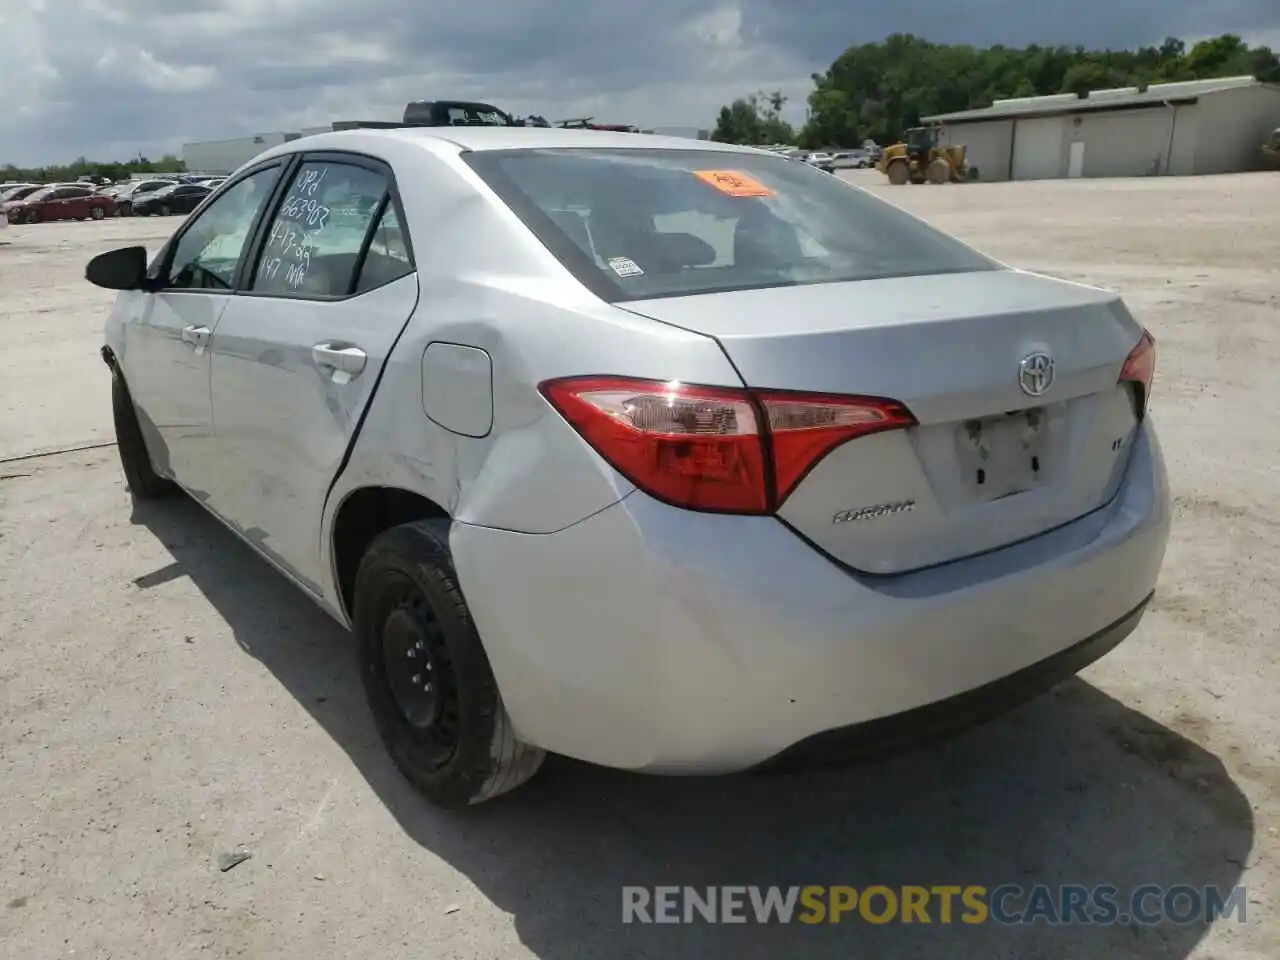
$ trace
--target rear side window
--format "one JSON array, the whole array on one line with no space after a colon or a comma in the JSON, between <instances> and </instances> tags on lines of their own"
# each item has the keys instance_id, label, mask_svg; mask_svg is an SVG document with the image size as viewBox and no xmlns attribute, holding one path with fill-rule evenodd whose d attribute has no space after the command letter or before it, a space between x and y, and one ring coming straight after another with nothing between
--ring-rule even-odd
<instances>
[{"instance_id":1,"label":"rear side window","mask_svg":"<svg viewBox=\"0 0 1280 960\"><path fill-rule=\"evenodd\" d=\"M997 264L926 224L812 166L775 156L699 150L560 149L472 152L464 158L578 278L606 298L614 301L754 288L996 269Z\"/></svg>"},{"instance_id":2,"label":"rear side window","mask_svg":"<svg viewBox=\"0 0 1280 960\"><path fill-rule=\"evenodd\" d=\"M365 242L389 192L387 176L363 166L329 161L304 163L299 167L268 228L266 240L250 288L253 292L302 297L325 297L350 295Z\"/></svg>"},{"instance_id":3,"label":"rear side window","mask_svg":"<svg viewBox=\"0 0 1280 960\"><path fill-rule=\"evenodd\" d=\"M376 288L414 272L405 235L393 203L387 202L372 235L357 281L355 292L359 293Z\"/></svg>"}]
</instances>

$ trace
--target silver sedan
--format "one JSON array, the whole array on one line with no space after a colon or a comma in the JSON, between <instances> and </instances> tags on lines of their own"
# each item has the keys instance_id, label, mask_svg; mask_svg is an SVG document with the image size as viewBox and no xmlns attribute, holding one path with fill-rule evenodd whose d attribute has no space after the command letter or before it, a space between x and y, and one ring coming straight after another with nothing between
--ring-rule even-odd
<instances>
[{"instance_id":1,"label":"silver sedan","mask_svg":"<svg viewBox=\"0 0 1280 960\"><path fill-rule=\"evenodd\" d=\"M432 802L463 806L502 794L533 776L548 751L620 768L669 774L724 773L797 756L882 750L985 718L1051 686L1107 652L1134 629L1157 582L1171 519L1165 470L1148 407L1156 345L1115 294L1006 267L837 177L753 148L600 131L453 127L341 131L273 147L233 174L151 259L139 246L102 254L87 266L88 280L120 292L104 332L123 470L134 498L189 493L355 635L371 713L395 763Z\"/></svg>"}]
</instances>

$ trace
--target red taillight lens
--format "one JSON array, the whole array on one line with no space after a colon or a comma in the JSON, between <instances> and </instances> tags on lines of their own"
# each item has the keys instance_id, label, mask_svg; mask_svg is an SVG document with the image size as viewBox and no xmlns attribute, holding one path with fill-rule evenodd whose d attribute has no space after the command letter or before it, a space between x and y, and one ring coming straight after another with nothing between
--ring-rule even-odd
<instances>
[{"instance_id":1,"label":"red taillight lens","mask_svg":"<svg viewBox=\"0 0 1280 960\"><path fill-rule=\"evenodd\" d=\"M841 443L858 436L916 424L913 416L898 402L880 399L694 386L681 383L610 377L586 377L550 381L540 386L545 397L608 463L645 492L679 507L706 511L759 514L775 509L819 460Z\"/></svg>"},{"instance_id":2,"label":"red taillight lens","mask_svg":"<svg viewBox=\"0 0 1280 960\"><path fill-rule=\"evenodd\" d=\"M904 406L896 401L874 398L795 394L780 392L760 392L756 395L766 413L776 487L775 504L781 504L810 470L829 452L846 441L882 431L915 426L915 418Z\"/></svg>"},{"instance_id":3,"label":"red taillight lens","mask_svg":"<svg viewBox=\"0 0 1280 960\"><path fill-rule=\"evenodd\" d=\"M1145 413L1156 367L1157 355L1156 341L1149 331L1144 329L1141 338L1126 359L1118 382L1135 384L1138 388L1137 412L1140 417Z\"/></svg>"}]
</instances>

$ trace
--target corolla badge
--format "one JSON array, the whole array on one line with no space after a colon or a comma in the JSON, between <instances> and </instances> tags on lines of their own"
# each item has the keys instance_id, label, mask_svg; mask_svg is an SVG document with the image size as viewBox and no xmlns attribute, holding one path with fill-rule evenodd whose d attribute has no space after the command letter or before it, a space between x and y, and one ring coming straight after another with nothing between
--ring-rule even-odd
<instances>
[{"instance_id":1,"label":"corolla badge","mask_svg":"<svg viewBox=\"0 0 1280 960\"><path fill-rule=\"evenodd\" d=\"M832 521L834 525L848 522L873 520L892 515L911 511L917 503L913 500L904 500L841 511L833 515Z\"/></svg>"}]
</instances>

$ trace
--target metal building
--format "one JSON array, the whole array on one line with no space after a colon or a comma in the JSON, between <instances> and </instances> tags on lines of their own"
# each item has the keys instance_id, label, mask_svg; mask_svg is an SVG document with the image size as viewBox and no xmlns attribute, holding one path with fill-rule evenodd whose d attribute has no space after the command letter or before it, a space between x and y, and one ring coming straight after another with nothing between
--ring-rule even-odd
<instances>
[{"instance_id":1,"label":"metal building","mask_svg":"<svg viewBox=\"0 0 1280 960\"><path fill-rule=\"evenodd\" d=\"M231 139L188 143L182 147L182 158L188 170L217 175L229 174L260 153L270 148L298 138L297 133L273 132Z\"/></svg>"},{"instance_id":2,"label":"metal building","mask_svg":"<svg viewBox=\"0 0 1280 960\"><path fill-rule=\"evenodd\" d=\"M982 181L1232 173L1258 168L1262 145L1270 131L1280 125L1280 85L1262 83L1248 76L1238 77L1094 91L1081 98L1074 94L998 100L991 107L922 118L925 124L940 126L939 144L965 144L970 167L976 167Z\"/></svg>"},{"instance_id":3,"label":"metal building","mask_svg":"<svg viewBox=\"0 0 1280 960\"><path fill-rule=\"evenodd\" d=\"M640 132L663 136L703 140L710 140L711 134L710 130L693 126L657 126L652 128L645 128Z\"/></svg>"}]
</instances>

